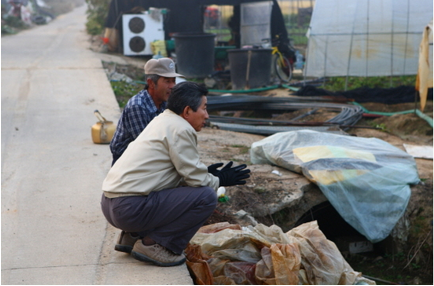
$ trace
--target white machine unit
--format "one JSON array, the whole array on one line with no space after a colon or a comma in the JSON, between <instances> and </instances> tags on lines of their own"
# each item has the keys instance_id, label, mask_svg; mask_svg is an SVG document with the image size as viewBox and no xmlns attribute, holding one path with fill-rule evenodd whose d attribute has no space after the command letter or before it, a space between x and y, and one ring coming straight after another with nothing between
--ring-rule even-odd
<instances>
[{"instance_id":1,"label":"white machine unit","mask_svg":"<svg viewBox=\"0 0 434 286\"><path fill-rule=\"evenodd\" d=\"M152 55L151 42L158 40L164 40L163 18L161 13L152 13L148 14L127 14L122 16L123 32L123 49L124 55Z\"/></svg>"}]
</instances>

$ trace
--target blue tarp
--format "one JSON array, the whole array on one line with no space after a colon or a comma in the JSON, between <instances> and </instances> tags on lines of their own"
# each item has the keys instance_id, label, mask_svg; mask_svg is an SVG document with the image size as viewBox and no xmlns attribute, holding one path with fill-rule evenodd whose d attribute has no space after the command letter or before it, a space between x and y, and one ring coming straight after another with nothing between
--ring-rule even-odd
<instances>
[{"instance_id":1,"label":"blue tarp","mask_svg":"<svg viewBox=\"0 0 434 286\"><path fill-rule=\"evenodd\" d=\"M411 195L410 185L419 183L417 168L414 158L400 149L382 140L375 138L364 138L324 133L308 130L277 133L253 144L250 152L252 164L270 164L279 166L295 172L301 173L318 186L342 218L370 241L374 243L385 239L390 233L405 211Z\"/></svg>"}]
</instances>

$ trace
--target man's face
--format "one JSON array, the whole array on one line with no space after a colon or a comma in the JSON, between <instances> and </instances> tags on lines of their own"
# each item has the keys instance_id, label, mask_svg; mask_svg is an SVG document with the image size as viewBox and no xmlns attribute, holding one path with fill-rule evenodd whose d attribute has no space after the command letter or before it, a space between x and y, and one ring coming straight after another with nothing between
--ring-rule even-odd
<instances>
[{"instance_id":1,"label":"man's face","mask_svg":"<svg viewBox=\"0 0 434 286\"><path fill-rule=\"evenodd\" d=\"M189 112L191 112L186 120L190 123L190 124L196 131L200 131L205 125L206 121L209 117L207 110L207 98L206 96L202 96L202 100L200 105L196 112L194 112L190 107Z\"/></svg>"},{"instance_id":2,"label":"man's face","mask_svg":"<svg viewBox=\"0 0 434 286\"><path fill-rule=\"evenodd\" d=\"M159 102L160 103L167 101L169 96L172 89L176 83L174 78L160 77L157 82L157 83L154 88L154 94L151 96L155 99L154 100Z\"/></svg>"}]
</instances>

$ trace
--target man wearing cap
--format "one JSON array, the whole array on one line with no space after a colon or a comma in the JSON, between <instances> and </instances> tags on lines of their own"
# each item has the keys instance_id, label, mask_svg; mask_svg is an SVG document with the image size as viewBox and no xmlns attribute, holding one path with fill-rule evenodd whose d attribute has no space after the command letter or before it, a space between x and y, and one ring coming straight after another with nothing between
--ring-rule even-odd
<instances>
[{"instance_id":1,"label":"man wearing cap","mask_svg":"<svg viewBox=\"0 0 434 286\"><path fill-rule=\"evenodd\" d=\"M197 145L197 134L204 126L209 116L207 110L207 87L191 82L185 81L175 85L169 97L167 109L152 120L140 135L131 143L117 162L109 171L102 185L103 194L101 200L101 206L104 216L111 225L122 230L115 246L115 250L131 254L134 259L162 266L175 266L185 262L186 258L183 252L196 232L206 221L214 210L217 204L216 192L219 186L228 186L243 185L250 176L250 171L245 164L233 167L231 161L219 171L223 163L217 163L207 167L201 162Z\"/></svg>"},{"instance_id":2,"label":"man wearing cap","mask_svg":"<svg viewBox=\"0 0 434 286\"><path fill-rule=\"evenodd\" d=\"M163 112L166 108L167 100L172 89L176 83L175 78L182 75L175 72L175 64L170 58L161 58L159 59L152 59L147 62L144 67L147 83L144 89L134 96L130 98L123 111L116 130L110 145L113 158L112 165L114 165L117 160L124 152L130 142L134 141L137 137L145 128L154 117Z\"/></svg>"}]
</instances>

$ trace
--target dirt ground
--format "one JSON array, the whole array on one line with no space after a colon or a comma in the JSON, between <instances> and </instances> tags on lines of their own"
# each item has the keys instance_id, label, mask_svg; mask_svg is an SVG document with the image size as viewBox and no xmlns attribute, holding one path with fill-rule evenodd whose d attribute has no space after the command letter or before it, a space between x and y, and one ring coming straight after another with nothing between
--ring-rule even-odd
<instances>
[{"instance_id":1,"label":"dirt ground","mask_svg":"<svg viewBox=\"0 0 434 286\"><path fill-rule=\"evenodd\" d=\"M415 159L421 180L420 184L411 188L412 195L405 215L410 223L410 229L407 242L398 252L395 248L381 247L382 251L366 255L356 255L348 257L350 264L354 269L372 277L377 277L376 284L433 284L433 238L432 234L433 200L433 161L429 159ZM271 173L275 169L287 176L302 176L283 169L268 165L251 165L249 152L251 144L264 138L265 136L206 128L198 133L198 145L202 160L206 164L232 161L236 164L247 164L252 171L251 176L246 185L226 188L229 200L225 202L219 202L217 208L206 224L210 224L224 221L235 223L239 222L234 214L240 210L251 211L271 202L280 200L292 191L288 181ZM433 129L429 124L414 113L373 118L364 116L353 128L345 130L349 135L361 137L374 137L385 141L405 151L404 144L427 146L433 146ZM113 68L113 60L122 59L116 65L116 71L137 80L143 80L142 74L144 62L143 58L133 59L110 53L100 55L105 68ZM415 103L409 103L389 105L376 103L364 103L363 106L370 111L393 112L414 109ZM303 121L324 121L337 115L327 110L319 110L312 115L305 117ZM281 223L278 216L255 216L256 221L268 225ZM291 92L286 89L278 89L257 94L264 96L291 96ZM293 112L279 115L272 119L288 120L306 112L306 110L298 110ZM310 184L314 190L307 199L316 200L320 203L324 202L324 197L315 185ZM101 51L99 39L94 37L90 39L91 49L97 52ZM432 118L433 102L429 101L425 109L424 113ZM243 116L242 112L238 112L237 116ZM384 243L393 245L389 240ZM394 249L387 252L383 249Z\"/></svg>"},{"instance_id":2,"label":"dirt ground","mask_svg":"<svg viewBox=\"0 0 434 286\"><path fill-rule=\"evenodd\" d=\"M433 180L433 161L428 159L415 159L422 183L411 188L412 194L406 213L411 226L407 242L400 250L391 250L383 245L381 249L389 249L388 252L381 251L370 256L358 255L349 258L354 269L389 282L409 284L432 284L432 254ZM291 187L287 185L286 181L270 173L276 169L282 172L286 170L269 166L260 168L251 164L248 150L253 142L261 140L264 136L232 132L205 128L199 134L199 144L201 155L205 163L226 162L231 160L239 164L246 163L252 169L252 175L247 184L250 186L241 186L226 188L229 195L229 201L219 203L216 210L206 224L224 221L236 224L237 220L233 214L239 210L252 211L253 206L265 205L272 201L282 200L282 194L291 192ZM363 118L355 126L361 126L345 131L354 136L381 139L405 151L404 144L433 146L433 129L427 122L415 114L410 113L377 118ZM393 112L414 109L414 103L390 105L374 103L365 103L364 107L371 111ZM313 117L304 119L310 121L322 121L336 115L318 111ZM266 217L255 217L258 222L268 225L273 224L280 224L275 215ZM425 114L432 116L432 100L425 109ZM298 114L281 114L278 119L289 119L294 117ZM386 282L377 280L378 285ZM255 184L255 188L248 187Z\"/></svg>"}]
</instances>

